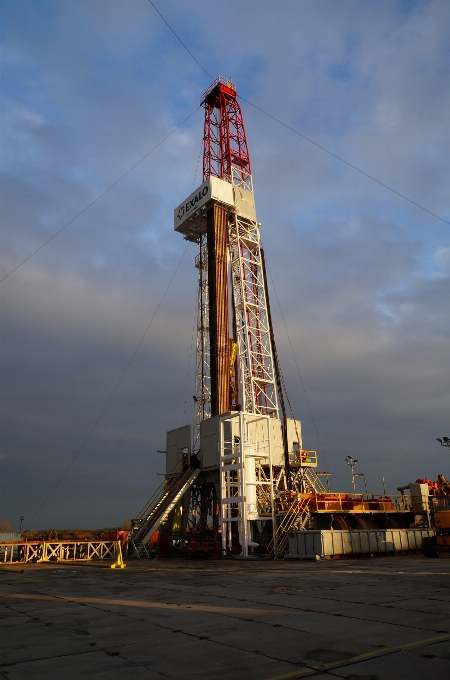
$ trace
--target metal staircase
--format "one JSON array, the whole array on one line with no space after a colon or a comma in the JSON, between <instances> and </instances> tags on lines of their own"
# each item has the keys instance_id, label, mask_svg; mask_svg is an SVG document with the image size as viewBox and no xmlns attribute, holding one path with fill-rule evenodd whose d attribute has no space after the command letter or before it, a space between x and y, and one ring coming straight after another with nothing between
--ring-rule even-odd
<instances>
[{"instance_id":1,"label":"metal staircase","mask_svg":"<svg viewBox=\"0 0 450 680\"><path fill-rule=\"evenodd\" d=\"M304 477L310 485L312 491L316 493L327 493L327 490L319 477L313 468L304 468Z\"/></svg>"},{"instance_id":2,"label":"metal staircase","mask_svg":"<svg viewBox=\"0 0 450 680\"><path fill-rule=\"evenodd\" d=\"M275 533L275 538L270 541L267 547L269 553L275 552L275 554L284 554L288 544L288 533L294 529L300 531L304 530L309 519L309 498L303 498L302 500L293 502L291 506L279 524Z\"/></svg>"},{"instance_id":3,"label":"metal staircase","mask_svg":"<svg viewBox=\"0 0 450 680\"><path fill-rule=\"evenodd\" d=\"M136 526L133 532L129 536L129 542L133 549L133 553L139 558L149 558L149 553L147 547L148 541L154 533L166 519L169 514L174 508L183 495L194 482L201 471L199 467L193 469L190 467L184 470L180 467L174 470L167 481L159 488L146 504L134 521Z\"/></svg>"},{"instance_id":4,"label":"metal staircase","mask_svg":"<svg viewBox=\"0 0 450 680\"><path fill-rule=\"evenodd\" d=\"M303 493L327 493L327 490L313 468L309 467L298 467L292 480L293 488L296 488Z\"/></svg>"},{"instance_id":5,"label":"metal staircase","mask_svg":"<svg viewBox=\"0 0 450 680\"><path fill-rule=\"evenodd\" d=\"M132 547L133 551L131 556L134 555L139 559L145 558L149 559L150 557L149 551L142 541L130 539L130 544Z\"/></svg>"}]
</instances>

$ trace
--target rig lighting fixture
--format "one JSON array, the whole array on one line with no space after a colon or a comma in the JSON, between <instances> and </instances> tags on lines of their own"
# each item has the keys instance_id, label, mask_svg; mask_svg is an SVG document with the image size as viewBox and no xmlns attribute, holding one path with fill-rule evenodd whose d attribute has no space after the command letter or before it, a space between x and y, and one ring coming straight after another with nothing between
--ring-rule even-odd
<instances>
[{"instance_id":1,"label":"rig lighting fixture","mask_svg":"<svg viewBox=\"0 0 450 680\"><path fill-rule=\"evenodd\" d=\"M364 485L366 494L368 494L368 492L365 475L362 473L355 473L354 475L355 479L356 477L360 477L363 478L364 482Z\"/></svg>"},{"instance_id":2,"label":"rig lighting fixture","mask_svg":"<svg viewBox=\"0 0 450 680\"><path fill-rule=\"evenodd\" d=\"M356 492L355 479L355 475L354 470L355 466L358 461L359 460L352 458L354 457L350 455L345 458L345 460L351 469L352 479L352 484L354 492Z\"/></svg>"}]
</instances>

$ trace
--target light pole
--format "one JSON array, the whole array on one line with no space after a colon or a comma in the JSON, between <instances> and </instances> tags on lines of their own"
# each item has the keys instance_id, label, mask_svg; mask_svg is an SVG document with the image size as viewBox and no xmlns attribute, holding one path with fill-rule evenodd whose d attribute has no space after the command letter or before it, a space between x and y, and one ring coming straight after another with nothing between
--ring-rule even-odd
<instances>
[{"instance_id":1,"label":"light pole","mask_svg":"<svg viewBox=\"0 0 450 680\"><path fill-rule=\"evenodd\" d=\"M368 495L368 491L366 482L365 475L362 473L354 473L354 477L362 477L364 480L364 484L366 495Z\"/></svg>"},{"instance_id":2,"label":"light pole","mask_svg":"<svg viewBox=\"0 0 450 680\"><path fill-rule=\"evenodd\" d=\"M20 534L21 534L22 523L25 518L23 517L25 516L21 516L20 519L19 535Z\"/></svg>"},{"instance_id":3,"label":"light pole","mask_svg":"<svg viewBox=\"0 0 450 680\"><path fill-rule=\"evenodd\" d=\"M345 460L350 467L351 468L352 480L352 484L354 492L356 492L355 479L355 475L354 470L355 466L358 461L359 460L355 459L350 455L349 456L345 458Z\"/></svg>"},{"instance_id":4,"label":"light pole","mask_svg":"<svg viewBox=\"0 0 450 680\"><path fill-rule=\"evenodd\" d=\"M440 445L446 447L450 448L450 441L449 437L445 437L445 436L441 438L436 438L436 441L440 442Z\"/></svg>"},{"instance_id":5,"label":"light pole","mask_svg":"<svg viewBox=\"0 0 450 680\"><path fill-rule=\"evenodd\" d=\"M330 492L330 488L329 477L333 474L330 472L324 471L326 472L319 472L315 473L320 477L322 476L326 477L326 481L328 490L328 492Z\"/></svg>"}]
</instances>

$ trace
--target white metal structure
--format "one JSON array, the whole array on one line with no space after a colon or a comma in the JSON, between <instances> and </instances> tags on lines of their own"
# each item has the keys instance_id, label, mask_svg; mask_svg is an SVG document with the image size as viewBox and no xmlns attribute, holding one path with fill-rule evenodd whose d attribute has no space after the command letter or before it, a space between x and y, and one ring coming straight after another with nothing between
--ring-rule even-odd
<instances>
[{"instance_id":1,"label":"white metal structure","mask_svg":"<svg viewBox=\"0 0 450 680\"><path fill-rule=\"evenodd\" d=\"M174 211L175 229L183 234L185 239L199 243L199 252L194 263L199 272L195 394L193 452L199 449L199 423L210 415L211 390L210 385L209 303L208 294L208 259L206 243L206 211L214 202L223 206L228 210L228 252L232 292L233 322L235 338L238 348L240 404L243 411L279 417L274 358L271 342L260 241L259 225L256 220L254 198L251 180L243 188L241 180L237 186L215 177L210 177ZM199 198L196 210L187 210L195 198Z\"/></svg>"},{"instance_id":2,"label":"white metal structure","mask_svg":"<svg viewBox=\"0 0 450 680\"><path fill-rule=\"evenodd\" d=\"M200 423L211 415L211 392L210 359L209 316L208 264L206 237L201 235L199 238L200 242L200 248L194 264L198 270L198 300L196 346L196 366L195 381L194 414L193 451L197 452L200 447Z\"/></svg>"},{"instance_id":3,"label":"white metal structure","mask_svg":"<svg viewBox=\"0 0 450 680\"><path fill-rule=\"evenodd\" d=\"M242 410L248 413L257 413L278 418L278 401L273 353L271 344L263 268L261 254L259 228L256 221L245 219L236 211L229 219L229 243L235 322L235 329L238 348Z\"/></svg>"},{"instance_id":4,"label":"white metal structure","mask_svg":"<svg viewBox=\"0 0 450 680\"><path fill-rule=\"evenodd\" d=\"M252 532L249 522L260 519L260 507L265 506L264 519L272 519L275 528L272 459L275 432L280 442L276 452L282 446L275 365L271 337L259 228L257 221L251 175L236 172L227 177L227 181L211 176L187 198L174 212L174 228L187 239L199 243L199 252L194 263L198 272L198 300L193 440L192 453L198 453L202 447L200 439L201 423L211 417L211 391L208 266L207 229L207 211L216 203L227 210L230 307L232 340L236 343L238 382L233 401L241 411L223 415L220 427L219 484L221 492L220 510L223 548L230 551L233 539L236 544L236 531L232 539L232 524L238 523L238 531L243 557L252 550ZM270 419L274 421L271 433Z\"/></svg>"},{"instance_id":5,"label":"white metal structure","mask_svg":"<svg viewBox=\"0 0 450 680\"><path fill-rule=\"evenodd\" d=\"M204 215L206 208L212 201L228 209L233 209L235 202L234 192L230 182L211 176L204 182L181 204L174 211L174 229L185 236L186 240L198 242L199 236L204 230L201 220Z\"/></svg>"},{"instance_id":6,"label":"white metal structure","mask_svg":"<svg viewBox=\"0 0 450 680\"><path fill-rule=\"evenodd\" d=\"M198 271L198 299L193 447L194 452L200 448L200 422L211 415L211 408L208 263L206 239L206 212L214 203L226 208L228 215L228 254L232 295L232 320L234 339L237 344L239 375L239 403L242 411L279 418L274 358L271 343L260 241L259 226L257 222L250 174L243 184L242 175L236 173L231 175L236 185L212 176L193 192L174 212L174 228L187 239L199 243L199 251L194 263Z\"/></svg>"},{"instance_id":7,"label":"white metal structure","mask_svg":"<svg viewBox=\"0 0 450 680\"><path fill-rule=\"evenodd\" d=\"M239 542L242 547L241 557L247 557L252 551L253 545L250 521L271 519L273 528L275 525L274 517L275 513L273 493L271 430L271 419L267 416L258 416L242 413L228 414L220 418L220 446L219 465L221 494L222 546L225 552L231 552L233 545L233 524L237 523ZM270 471L268 479L264 474L263 466Z\"/></svg>"}]
</instances>

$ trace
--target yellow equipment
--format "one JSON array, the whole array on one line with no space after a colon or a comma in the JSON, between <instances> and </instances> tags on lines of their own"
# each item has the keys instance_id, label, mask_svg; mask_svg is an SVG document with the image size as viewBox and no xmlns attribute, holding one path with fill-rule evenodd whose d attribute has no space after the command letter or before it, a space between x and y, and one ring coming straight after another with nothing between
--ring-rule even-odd
<instances>
[{"instance_id":1,"label":"yellow equipment","mask_svg":"<svg viewBox=\"0 0 450 680\"><path fill-rule=\"evenodd\" d=\"M439 557L442 552L450 552L450 496L444 495L440 496L434 496L430 498L430 515L432 525L436 532L435 536L424 538L422 544L422 551L425 556L434 558Z\"/></svg>"}]
</instances>

